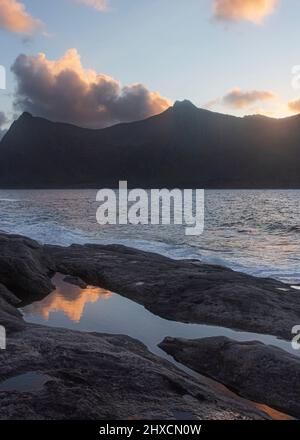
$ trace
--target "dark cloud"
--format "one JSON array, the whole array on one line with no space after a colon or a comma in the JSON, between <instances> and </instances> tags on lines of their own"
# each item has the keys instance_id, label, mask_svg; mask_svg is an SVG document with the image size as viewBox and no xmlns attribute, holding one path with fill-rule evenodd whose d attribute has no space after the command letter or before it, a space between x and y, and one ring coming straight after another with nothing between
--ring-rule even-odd
<instances>
[{"instance_id":1,"label":"dark cloud","mask_svg":"<svg viewBox=\"0 0 300 440\"><path fill-rule=\"evenodd\" d=\"M0 142L1 140L7 131L6 129L3 129L3 126L8 122L6 116L4 112L0 111Z\"/></svg>"},{"instance_id":2,"label":"dark cloud","mask_svg":"<svg viewBox=\"0 0 300 440\"><path fill-rule=\"evenodd\" d=\"M69 49L61 59L54 61L49 61L43 53L33 56L20 55L11 68L17 80L17 86L14 103L15 109L25 111L54 120L58 120L92 128L103 127L119 122L127 122L142 119L159 113L167 109L171 102L156 92L150 92L143 84L135 84L130 86L122 87L120 82L104 74L99 74L93 70L87 70L82 67L80 56L76 49Z\"/></svg>"},{"instance_id":3,"label":"dark cloud","mask_svg":"<svg viewBox=\"0 0 300 440\"><path fill-rule=\"evenodd\" d=\"M0 129L7 123L7 119L5 113L1 111L0 112Z\"/></svg>"}]
</instances>

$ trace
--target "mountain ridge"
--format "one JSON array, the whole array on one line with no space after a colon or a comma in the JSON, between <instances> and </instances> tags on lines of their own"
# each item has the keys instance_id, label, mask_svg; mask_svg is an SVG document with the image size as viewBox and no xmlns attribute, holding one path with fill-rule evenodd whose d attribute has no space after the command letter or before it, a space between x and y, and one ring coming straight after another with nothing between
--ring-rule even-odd
<instances>
[{"instance_id":1,"label":"mountain ridge","mask_svg":"<svg viewBox=\"0 0 300 440\"><path fill-rule=\"evenodd\" d=\"M127 180L130 186L154 187L249 188L300 188L300 115L279 119L256 115L238 117L215 112L197 107L189 101L176 101L174 105L162 113L140 121L124 123L105 128L95 129L84 128L64 122L55 122L24 112L13 124L0 142L0 188L78 188L112 186L117 188L119 180Z\"/></svg>"}]
</instances>

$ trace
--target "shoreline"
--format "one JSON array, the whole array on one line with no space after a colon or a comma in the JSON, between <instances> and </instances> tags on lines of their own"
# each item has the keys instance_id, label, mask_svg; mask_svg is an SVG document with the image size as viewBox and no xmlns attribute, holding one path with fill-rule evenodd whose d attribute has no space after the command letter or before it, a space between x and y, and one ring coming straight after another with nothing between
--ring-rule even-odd
<instances>
[{"instance_id":1,"label":"shoreline","mask_svg":"<svg viewBox=\"0 0 300 440\"><path fill-rule=\"evenodd\" d=\"M84 245L75 245L65 248L54 246L43 246L32 240L19 236L0 234L0 323L6 327L8 336L8 349L0 354L5 359L0 370L1 383L10 377L30 371L38 371L50 378L39 391L26 394L28 401L16 399L16 393L0 392L0 418L14 418L18 414L25 418L25 408L36 417L54 418L59 417L67 418L71 414L66 401L62 415L56 414L50 403L48 409L40 403L59 387L70 397L74 386L84 394L84 402L88 406L91 399L96 399L103 390L120 382L123 368L135 377L130 385L123 381L119 386L124 391L132 387L129 400L134 412L141 406L139 417L152 418L137 396L136 379L142 374L139 393L143 392L149 408L151 400L156 401L166 393L176 407L184 408L196 417L220 419L225 418L241 419L265 418L264 413L237 402L196 379L179 370L168 362L150 353L143 344L126 336L119 336L81 333L63 329L51 328L25 323L17 307L20 299L37 300L47 296L53 289L50 275L59 271L69 276L78 277L85 282L114 291L144 306L153 313L171 320L182 322L217 323L225 322L229 329L232 325L245 326L250 330L256 324L262 326L252 312L258 309L265 316L269 313L269 320L264 327L271 329L277 337L287 336L284 326L295 319L290 300L296 301L297 291L291 289L283 296L279 289L285 284L272 280L257 279L219 266L213 266L190 260L172 260L165 257L120 246ZM109 401L110 411L115 411L115 417L124 417L125 406L120 402L114 392ZM87 395L85 387L92 388L92 382L87 385L86 375L92 380L100 370L101 379L96 394ZM164 381L154 391L148 388L149 378L160 374L163 370L168 383ZM160 417L173 417L168 410L170 404L165 401L159 408ZM134 360L137 353L140 359L144 359L143 374ZM84 404L79 413L74 411L74 417L83 417L87 408ZM99 355L107 364L104 376L98 359ZM281 318L281 326L270 326L275 317ZM183 383L189 383L190 391L182 391ZM108 413L98 413L95 417L106 418ZM231 315L239 310L239 320ZM127 359L120 371L118 363ZM7 411L11 405L15 408L10 415ZM300 298L297 303L300 323ZM216 313L216 307L223 310L224 314ZM104 377L110 377L109 384L105 384ZM43 341L47 341L48 347L43 347ZM202 397L199 401L199 386ZM186 400L186 394L193 397ZM250 307L253 300L255 307ZM284 302L286 310L282 310Z\"/></svg>"},{"instance_id":2,"label":"shoreline","mask_svg":"<svg viewBox=\"0 0 300 440\"><path fill-rule=\"evenodd\" d=\"M3 201L0 200L3 215L1 219L2 228L5 232L27 236L44 244L52 244L60 246L68 246L74 243L81 244L91 243L103 245L110 244L118 244L136 248L148 252L155 252L174 259L196 259L223 266L258 277L270 277L292 285L300 283L297 261L293 256L299 254L298 225L299 212L297 202L299 193L291 191L286 193L278 191L250 191L249 197L246 192L236 191L223 192L207 191L205 233L193 241L184 236L183 226L172 225L166 228L161 225L149 227L140 226L136 228L129 225L100 228L95 220L96 206L96 191L32 191L2 191ZM241 219L241 212L250 213ZM281 201L283 209L278 211ZM226 209L229 203L230 212ZM252 203L256 201L252 211Z\"/></svg>"}]
</instances>

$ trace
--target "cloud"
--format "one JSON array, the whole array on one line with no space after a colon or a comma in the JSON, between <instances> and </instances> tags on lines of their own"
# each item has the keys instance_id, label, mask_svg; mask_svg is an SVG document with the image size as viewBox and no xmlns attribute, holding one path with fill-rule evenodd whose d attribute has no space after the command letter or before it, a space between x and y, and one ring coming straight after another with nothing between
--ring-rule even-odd
<instances>
[{"instance_id":1,"label":"cloud","mask_svg":"<svg viewBox=\"0 0 300 440\"><path fill-rule=\"evenodd\" d=\"M5 113L1 111L0 112L0 129L7 123L7 119Z\"/></svg>"},{"instance_id":2,"label":"cloud","mask_svg":"<svg viewBox=\"0 0 300 440\"><path fill-rule=\"evenodd\" d=\"M279 96L272 91L260 90L243 91L239 88L234 88L222 97L217 98L209 101L203 107L209 110L215 111L219 111L223 113L228 113L240 116L243 115L260 115L277 118L282 118L290 116L293 113L300 113L300 97L298 100L292 101L288 104L287 102L281 100Z\"/></svg>"},{"instance_id":3,"label":"cloud","mask_svg":"<svg viewBox=\"0 0 300 440\"><path fill-rule=\"evenodd\" d=\"M226 106L237 109L242 109L247 107L259 101L268 101L273 99L277 96L271 91L260 91L256 90L248 91L243 91L239 88L234 88L221 99L221 103Z\"/></svg>"},{"instance_id":4,"label":"cloud","mask_svg":"<svg viewBox=\"0 0 300 440\"><path fill-rule=\"evenodd\" d=\"M266 17L273 13L277 5L278 0L214 0L213 7L214 11L214 15L218 20L229 21L249 21L258 24L262 23Z\"/></svg>"},{"instance_id":5,"label":"cloud","mask_svg":"<svg viewBox=\"0 0 300 440\"><path fill-rule=\"evenodd\" d=\"M48 60L45 54L41 53L36 56L19 55L11 68L17 80L17 88L15 94L14 105L17 110L28 111L36 115L42 116L52 120L67 122L82 126L94 128L103 127L120 122L126 122L143 119L159 113L165 110L171 105L170 101L163 97L157 92L150 92L142 83L123 87L120 82L104 74L99 74L93 70L87 70L82 66L80 56L76 49L69 49L61 59L54 61Z\"/></svg>"},{"instance_id":6,"label":"cloud","mask_svg":"<svg viewBox=\"0 0 300 440\"><path fill-rule=\"evenodd\" d=\"M4 29L11 32L18 33L26 35L31 35L38 29L42 26L42 22L39 20L31 16L26 10L24 4L16 0L0 0L0 29Z\"/></svg>"},{"instance_id":7,"label":"cloud","mask_svg":"<svg viewBox=\"0 0 300 440\"><path fill-rule=\"evenodd\" d=\"M75 0L75 2L83 4L87 6L89 6L99 11L104 11L108 10L109 6L108 5L108 0Z\"/></svg>"},{"instance_id":8,"label":"cloud","mask_svg":"<svg viewBox=\"0 0 300 440\"><path fill-rule=\"evenodd\" d=\"M296 99L291 101L290 100L288 104L289 110L293 112L294 113L298 113L296 114L300 113L300 98L298 98Z\"/></svg>"},{"instance_id":9,"label":"cloud","mask_svg":"<svg viewBox=\"0 0 300 440\"><path fill-rule=\"evenodd\" d=\"M7 131L6 129L2 129L2 128L8 121L4 112L0 111L0 142L1 140Z\"/></svg>"}]
</instances>

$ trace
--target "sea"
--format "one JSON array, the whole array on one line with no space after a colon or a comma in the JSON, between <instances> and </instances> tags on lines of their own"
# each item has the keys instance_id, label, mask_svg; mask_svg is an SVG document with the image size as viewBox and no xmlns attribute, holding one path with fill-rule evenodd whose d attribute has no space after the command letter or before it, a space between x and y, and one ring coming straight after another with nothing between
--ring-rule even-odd
<instances>
[{"instance_id":1,"label":"sea","mask_svg":"<svg viewBox=\"0 0 300 440\"><path fill-rule=\"evenodd\" d=\"M24 235L48 244L69 245L76 243L96 243L107 244L116 243L147 251L155 252L176 259L198 259L204 262L221 265L259 277L270 277L294 285L300 285L300 190L205 190L205 222L203 235L188 237L185 233L185 225L109 225L101 226L97 223L96 214L99 204L96 200L97 190L88 190L0 190L0 230L5 232Z\"/></svg>"}]
</instances>

